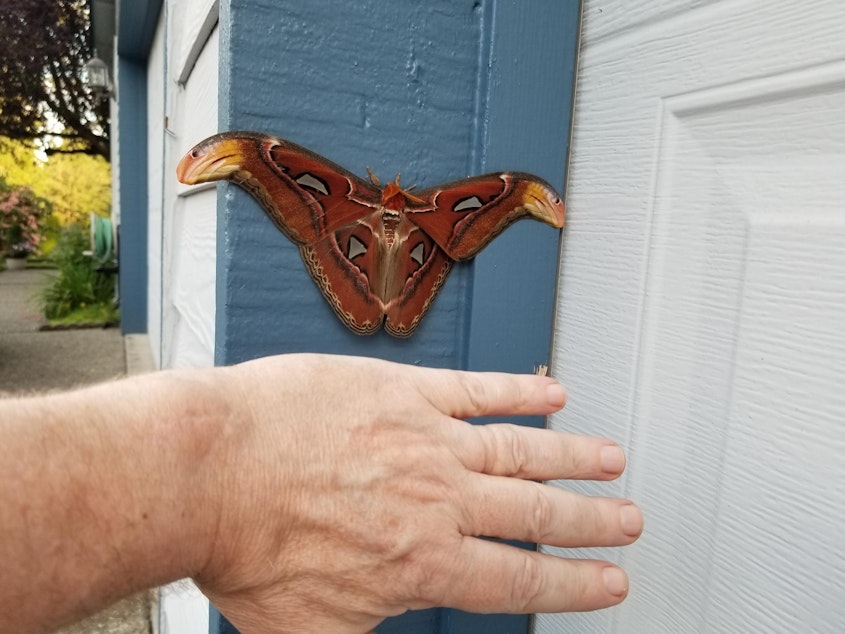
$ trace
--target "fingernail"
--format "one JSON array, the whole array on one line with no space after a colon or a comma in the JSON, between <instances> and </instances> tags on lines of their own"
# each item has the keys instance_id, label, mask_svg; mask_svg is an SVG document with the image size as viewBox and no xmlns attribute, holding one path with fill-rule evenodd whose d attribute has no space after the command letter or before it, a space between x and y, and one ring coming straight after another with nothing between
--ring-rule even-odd
<instances>
[{"instance_id":1,"label":"fingernail","mask_svg":"<svg viewBox=\"0 0 845 634\"><path fill-rule=\"evenodd\" d=\"M626 504L620 508L621 526L623 533L628 536L634 537L641 534L643 526L643 519L642 514L639 508L633 504Z\"/></svg>"},{"instance_id":2,"label":"fingernail","mask_svg":"<svg viewBox=\"0 0 845 634\"><path fill-rule=\"evenodd\" d=\"M614 567L606 567L602 572L605 585L608 592L615 596L622 596L626 594L628 590L628 579L626 573L621 569Z\"/></svg>"},{"instance_id":3,"label":"fingernail","mask_svg":"<svg viewBox=\"0 0 845 634\"><path fill-rule=\"evenodd\" d=\"M607 473L616 474L620 473L624 470L625 464L625 457L621 448L615 445L607 445L602 448L600 457L602 470Z\"/></svg>"},{"instance_id":4,"label":"fingernail","mask_svg":"<svg viewBox=\"0 0 845 634\"><path fill-rule=\"evenodd\" d=\"M553 383L548 386L546 390L547 392L547 400L548 404L557 407L562 407L566 401L566 391L564 387L558 383Z\"/></svg>"}]
</instances>

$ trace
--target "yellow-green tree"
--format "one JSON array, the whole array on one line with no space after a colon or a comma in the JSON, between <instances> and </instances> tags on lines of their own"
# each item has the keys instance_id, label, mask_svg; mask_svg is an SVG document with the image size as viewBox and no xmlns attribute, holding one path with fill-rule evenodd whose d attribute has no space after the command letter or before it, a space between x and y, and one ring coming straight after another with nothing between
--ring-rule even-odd
<instances>
[{"instance_id":1,"label":"yellow-green tree","mask_svg":"<svg viewBox=\"0 0 845 634\"><path fill-rule=\"evenodd\" d=\"M8 184L29 187L36 195L51 201L54 218L63 226L79 223L87 226L90 211L108 218L111 204L110 165L103 157L84 154L54 154L45 159L39 158L32 148L21 142L1 139L0 147L0 174Z\"/></svg>"}]
</instances>

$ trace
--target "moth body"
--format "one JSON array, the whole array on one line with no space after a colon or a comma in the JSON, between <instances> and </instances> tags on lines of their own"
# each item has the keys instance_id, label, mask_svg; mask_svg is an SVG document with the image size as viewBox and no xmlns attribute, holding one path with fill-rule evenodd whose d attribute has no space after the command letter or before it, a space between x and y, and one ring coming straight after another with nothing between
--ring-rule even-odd
<instances>
[{"instance_id":1,"label":"moth body","mask_svg":"<svg viewBox=\"0 0 845 634\"><path fill-rule=\"evenodd\" d=\"M372 334L383 326L393 336L406 337L414 332L443 284L454 261L469 260L514 221L528 216L560 228L564 222L564 205L549 183L529 174L509 171L472 177L411 193L400 186L399 177L382 187L372 173L370 182L305 148L276 137L253 132L226 132L205 139L184 156L177 168L177 179L187 184L227 179L244 188L255 198L279 230L297 244L308 271L329 304L345 325L358 334Z\"/></svg>"}]
</instances>

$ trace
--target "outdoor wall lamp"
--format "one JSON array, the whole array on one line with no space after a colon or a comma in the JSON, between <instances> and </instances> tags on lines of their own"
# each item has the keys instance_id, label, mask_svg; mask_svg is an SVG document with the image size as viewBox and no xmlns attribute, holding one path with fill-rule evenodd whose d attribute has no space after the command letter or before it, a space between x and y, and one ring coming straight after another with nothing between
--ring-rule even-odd
<instances>
[{"instance_id":1,"label":"outdoor wall lamp","mask_svg":"<svg viewBox=\"0 0 845 634\"><path fill-rule=\"evenodd\" d=\"M97 57L95 49L94 57L85 64L85 68L87 76L87 84L94 96L100 99L113 96L111 81L110 80L108 67L104 61Z\"/></svg>"}]
</instances>

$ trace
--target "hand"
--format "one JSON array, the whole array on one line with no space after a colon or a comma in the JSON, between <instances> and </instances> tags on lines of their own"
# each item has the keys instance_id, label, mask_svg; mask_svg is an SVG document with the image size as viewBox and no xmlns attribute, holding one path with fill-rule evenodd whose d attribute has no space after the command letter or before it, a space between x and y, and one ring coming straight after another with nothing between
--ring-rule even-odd
<instances>
[{"instance_id":1,"label":"hand","mask_svg":"<svg viewBox=\"0 0 845 634\"><path fill-rule=\"evenodd\" d=\"M259 360L226 369L223 390L237 392L221 441L211 444L212 462L219 468L209 479L217 526L205 567L194 577L201 589L242 632L366 632L386 617L409 610L441 605L477 612L550 612L597 609L620 603L628 592L624 571L604 561L563 559L477 538L488 536L570 547L627 545L638 539L643 519L637 507L625 500L586 497L533 481L551 479L614 479L624 470L624 456L611 441L502 424L475 426L458 419L483 415L542 415L558 410L566 402L563 388L549 377L467 373L400 365L369 359L312 355L290 355Z\"/></svg>"}]
</instances>

